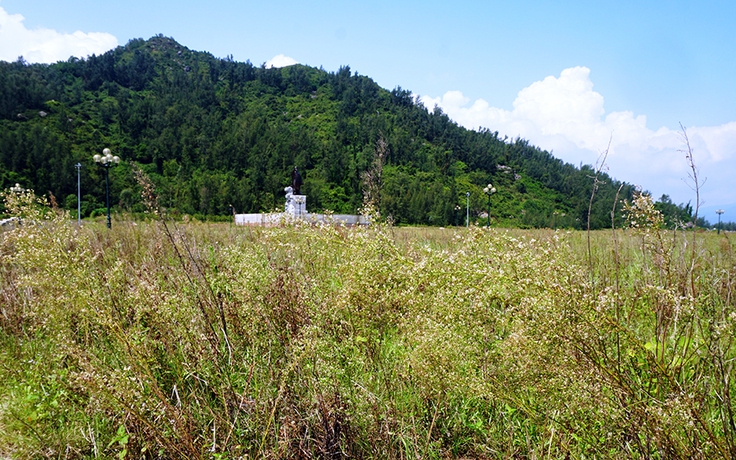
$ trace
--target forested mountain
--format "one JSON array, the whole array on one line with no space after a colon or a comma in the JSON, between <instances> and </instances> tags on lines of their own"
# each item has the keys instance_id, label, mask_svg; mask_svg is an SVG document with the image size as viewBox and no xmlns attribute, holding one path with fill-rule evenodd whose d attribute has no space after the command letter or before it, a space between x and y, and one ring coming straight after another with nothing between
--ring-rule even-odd
<instances>
[{"instance_id":1,"label":"forested mountain","mask_svg":"<svg viewBox=\"0 0 736 460\"><path fill-rule=\"evenodd\" d=\"M104 207L105 189L103 172L91 159L106 146L122 158L121 165L110 169L112 198L116 211L141 211L139 190L131 171L132 162L141 166L156 184L162 205L172 213L223 217L233 212L269 211L283 205L284 187L290 183L290 171L296 165L302 174L310 212L356 213L363 200L366 171L373 173L381 214L399 224L462 225L465 219L466 191L470 193L471 220L484 223L490 206L483 189L490 182L498 189L489 201L495 225L585 227L595 172L590 166L573 167L521 139L509 140L489 130L473 131L458 126L437 108L428 111L404 89L384 90L369 78L342 67L335 73L301 65L269 69L189 50L169 38L158 36L147 40L137 39L104 54L47 65L0 62L0 184L4 189L16 183L40 193L52 193L61 206L76 210L77 174L74 164L81 163L82 212L85 217ZM603 174L593 202L592 227L611 227L610 213L621 183ZM619 198L630 198L633 186L624 183ZM380 151L381 174L375 167Z\"/></svg>"}]
</instances>

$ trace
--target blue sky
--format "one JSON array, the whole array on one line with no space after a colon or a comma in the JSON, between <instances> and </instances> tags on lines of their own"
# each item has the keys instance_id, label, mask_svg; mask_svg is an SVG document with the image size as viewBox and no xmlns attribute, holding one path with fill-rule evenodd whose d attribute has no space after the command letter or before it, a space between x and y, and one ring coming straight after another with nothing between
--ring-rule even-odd
<instances>
[{"instance_id":1,"label":"blue sky","mask_svg":"<svg viewBox=\"0 0 736 460\"><path fill-rule=\"evenodd\" d=\"M131 0L121 3L53 0L0 0L0 60L14 60L22 54L28 62L51 62L100 53L134 38L148 38L159 33L172 37L188 48L255 63L297 62L334 71L343 65L372 78L384 88L402 87L421 97L428 108L438 105L457 122L471 129L483 126L513 138L519 135L567 162L593 164L611 142L607 163L611 176L640 185L657 197L666 192L676 203L694 202L694 193L687 183L688 174L679 125L685 125L702 178L707 178L702 190L702 215L715 223L715 208L725 208L724 220L736 220L736 187L731 186L731 174L736 172L736 17L736 1L623 1L616 2L566 1L370 1L209 1Z\"/></svg>"}]
</instances>

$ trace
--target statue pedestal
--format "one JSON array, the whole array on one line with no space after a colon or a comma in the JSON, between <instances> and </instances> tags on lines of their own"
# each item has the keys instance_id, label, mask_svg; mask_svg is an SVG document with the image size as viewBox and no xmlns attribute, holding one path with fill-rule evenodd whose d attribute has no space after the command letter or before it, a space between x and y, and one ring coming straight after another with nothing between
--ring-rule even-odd
<instances>
[{"instance_id":1,"label":"statue pedestal","mask_svg":"<svg viewBox=\"0 0 736 460\"><path fill-rule=\"evenodd\" d=\"M307 214L306 205L306 195L291 195L291 200L287 203L286 212L296 217L304 216Z\"/></svg>"}]
</instances>

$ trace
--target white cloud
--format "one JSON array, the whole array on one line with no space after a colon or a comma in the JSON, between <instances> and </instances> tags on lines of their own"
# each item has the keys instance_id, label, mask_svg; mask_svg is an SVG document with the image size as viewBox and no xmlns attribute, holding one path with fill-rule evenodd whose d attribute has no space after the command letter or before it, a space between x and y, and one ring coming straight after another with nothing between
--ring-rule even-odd
<instances>
[{"instance_id":1,"label":"white cloud","mask_svg":"<svg viewBox=\"0 0 736 460\"><path fill-rule=\"evenodd\" d=\"M610 144L607 162L610 174L615 178L639 185L658 196L664 193L671 195L676 202L686 202L694 199L692 191L683 180L687 178L687 165L682 151L683 143L679 128L671 129L664 127L654 130L647 127L646 116L626 111L606 113L604 107L604 97L593 89L589 68L575 67L563 70L559 77L549 76L528 86L520 91L510 111L490 106L487 101L480 99L472 102L459 91L449 91L439 98L422 97L421 101L431 110L436 104L451 118L467 128L484 127L511 138L521 137L542 148L552 152L558 159L575 164L595 164L601 152ZM709 177L703 192L704 199L708 204L725 203L736 203L736 188L730 186L730 171L736 171L736 121L715 127L688 127L687 132L694 151L694 157L702 177Z\"/></svg>"},{"instance_id":2,"label":"white cloud","mask_svg":"<svg viewBox=\"0 0 736 460\"><path fill-rule=\"evenodd\" d=\"M279 54L266 62L265 65L266 68L280 68L298 64L298 61L290 57L286 56L282 54Z\"/></svg>"},{"instance_id":3,"label":"white cloud","mask_svg":"<svg viewBox=\"0 0 736 460\"><path fill-rule=\"evenodd\" d=\"M71 56L84 57L94 54L101 54L117 46L119 41L112 34L96 32L88 33L77 31L71 34L63 34L51 29L42 28L31 30L27 29L23 23L25 19L21 14L10 14L0 7L0 60L14 61L21 56L27 61L33 63L51 63L66 60Z\"/></svg>"}]
</instances>

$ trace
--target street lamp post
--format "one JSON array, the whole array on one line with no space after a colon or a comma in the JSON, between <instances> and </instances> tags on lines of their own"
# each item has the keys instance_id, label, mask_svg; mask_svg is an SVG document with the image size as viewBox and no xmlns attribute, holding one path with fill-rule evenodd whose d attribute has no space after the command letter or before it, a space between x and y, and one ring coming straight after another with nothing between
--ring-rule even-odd
<instances>
[{"instance_id":1,"label":"street lamp post","mask_svg":"<svg viewBox=\"0 0 736 460\"><path fill-rule=\"evenodd\" d=\"M30 190L24 188L18 183L14 184L16 185L10 187L9 190L13 193L19 195L23 194L30 191ZM4 222L13 221L17 222L19 224L21 223L21 219L20 216L17 216L4 221Z\"/></svg>"},{"instance_id":2,"label":"street lamp post","mask_svg":"<svg viewBox=\"0 0 736 460\"><path fill-rule=\"evenodd\" d=\"M721 215L725 212L723 209L719 209L715 211L718 215L718 221L717 234L720 234L721 222Z\"/></svg>"},{"instance_id":3,"label":"street lamp post","mask_svg":"<svg viewBox=\"0 0 736 460\"><path fill-rule=\"evenodd\" d=\"M492 186L493 185L489 183L483 190L484 193L488 195L488 208L489 206L488 213L488 228L490 228L491 216L491 195L496 192L496 188Z\"/></svg>"},{"instance_id":4,"label":"street lamp post","mask_svg":"<svg viewBox=\"0 0 736 460\"><path fill-rule=\"evenodd\" d=\"M78 226L81 226L81 179L80 175L81 167L82 167L81 163L77 163L75 166L77 170L78 180Z\"/></svg>"},{"instance_id":5,"label":"street lamp post","mask_svg":"<svg viewBox=\"0 0 736 460\"><path fill-rule=\"evenodd\" d=\"M469 202L470 192L466 192L466 228L469 228Z\"/></svg>"},{"instance_id":6,"label":"street lamp post","mask_svg":"<svg viewBox=\"0 0 736 460\"><path fill-rule=\"evenodd\" d=\"M107 217L107 226L109 230L111 226L110 201L109 196L109 168L119 163L121 159L117 156L113 156L109 148L106 148L102 150L103 155L96 154L92 157L94 161L104 168L105 172L106 186L106 195Z\"/></svg>"}]
</instances>

